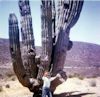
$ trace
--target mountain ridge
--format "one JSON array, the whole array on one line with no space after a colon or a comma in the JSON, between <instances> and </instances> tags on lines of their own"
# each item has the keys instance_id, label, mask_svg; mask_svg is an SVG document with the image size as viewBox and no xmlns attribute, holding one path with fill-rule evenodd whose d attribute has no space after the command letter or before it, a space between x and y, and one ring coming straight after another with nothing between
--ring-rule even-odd
<instances>
[{"instance_id":1,"label":"mountain ridge","mask_svg":"<svg viewBox=\"0 0 100 97\"><path fill-rule=\"evenodd\" d=\"M96 64L100 64L100 53L99 55L100 49L100 45L90 43L80 42L74 41L73 44L73 46L71 50L69 51L67 51L66 60L66 61L70 61L68 62L72 61L86 63L86 62L93 65L93 64L98 63ZM9 49L9 40L7 39L0 38L0 65L1 63L4 64L11 62L11 59ZM36 46L36 50L39 55L41 52L41 48L40 46ZM67 65L69 66L68 63Z\"/></svg>"},{"instance_id":2,"label":"mountain ridge","mask_svg":"<svg viewBox=\"0 0 100 97\"><path fill-rule=\"evenodd\" d=\"M99 72L100 74L100 45L88 43L82 42L78 42L74 41L73 44L73 46L71 50L69 51L67 51L65 64L64 65L64 70L68 75L71 74L79 74L79 73L83 75L100 75ZM7 69L12 68L11 59L9 49L9 40L7 39L0 39L0 68L2 71L2 68L6 68ZM40 46L36 46L36 50L37 54L39 54L40 56L41 51L42 51Z\"/></svg>"}]
</instances>

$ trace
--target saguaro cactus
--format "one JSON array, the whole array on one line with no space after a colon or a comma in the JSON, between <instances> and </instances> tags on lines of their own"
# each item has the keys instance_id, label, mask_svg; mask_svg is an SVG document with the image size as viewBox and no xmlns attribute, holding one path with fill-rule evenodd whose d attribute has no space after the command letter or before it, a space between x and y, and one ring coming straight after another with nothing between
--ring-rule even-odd
<instances>
[{"instance_id":1,"label":"saguaro cactus","mask_svg":"<svg viewBox=\"0 0 100 97\"><path fill-rule=\"evenodd\" d=\"M40 90L41 92L42 82L42 77L45 70L47 70L51 72L53 76L59 73L61 74L61 78L59 80L53 81L51 86L51 90L54 91L57 86L58 85L62 83L67 77L65 72L63 71L66 54L67 50L70 50L72 46L72 42L69 39L69 37L70 29L74 26L78 19L80 15L81 10L83 5L83 1L75 0L58 0L57 20L57 26L56 23L56 15L55 4L54 0L41 0L41 20L42 26L41 24L42 32L41 30L42 36L42 52L41 57L38 57L37 59L36 52L34 42L34 38L32 25L31 8L30 10L29 0L19 0L18 4L19 6L20 13L21 19L21 25L22 43L22 47L20 50L19 31L18 22L17 18L14 13L11 13L9 16L9 34L10 50L14 71L22 85L29 88L31 90L30 91L34 92L34 96L39 96Z\"/></svg>"}]
</instances>

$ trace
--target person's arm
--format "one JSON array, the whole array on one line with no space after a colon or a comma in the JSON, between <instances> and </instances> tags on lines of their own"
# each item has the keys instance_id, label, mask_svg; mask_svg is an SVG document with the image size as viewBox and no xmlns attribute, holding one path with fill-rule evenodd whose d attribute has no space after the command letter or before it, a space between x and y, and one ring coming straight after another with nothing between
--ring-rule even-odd
<instances>
[{"instance_id":1,"label":"person's arm","mask_svg":"<svg viewBox=\"0 0 100 97\"><path fill-rule=\"evenodd\" d=\"M45 80L45 77L43 75L42 80Z\"/></svg>"},{"instance_id":2,"label":"person's arm","mask_svg":"<svg viewBox=\"0 0 100 97\"><path fill-rule=\"evenodd\" d=\"M50 80L51 81L55 80L57 77L56 75L55 77L51 77Z\"/></svg>"},{"instance_id":3,"label":"person's arm","mask_svg":"<svg viewBox=\"0 0 100 97\"><path fill-rule=\"evenodd\" d=\"M55 80L56 78L60 78L60 74L58 74L54 77L51 77L50 80L51 81Z\"/></svg>"}]
</instances>

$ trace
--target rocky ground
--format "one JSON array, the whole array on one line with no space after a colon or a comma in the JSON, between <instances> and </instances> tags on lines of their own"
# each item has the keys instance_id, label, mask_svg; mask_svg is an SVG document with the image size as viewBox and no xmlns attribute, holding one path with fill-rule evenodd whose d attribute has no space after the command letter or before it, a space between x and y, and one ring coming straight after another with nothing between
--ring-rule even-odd
<instances>
[{"instance_id":1,"label":"rocky ground","mask_svg":"<svg viewBox=\"0 0 100 97\"><path fill-rule=\"evenodd\" d=\"M100 77L94 78L85 78L79 77L81 78L72 77L70 78L68 78L66 82L65 82L61 85L58 86L55 92L55 95L52 97L100 97ZM4 79L0 79L0 97L32 97L33 94L26 88L21 85L17 79L15 75L10 76L8 79L8 77Z\"/></svg>"}]
</instances>

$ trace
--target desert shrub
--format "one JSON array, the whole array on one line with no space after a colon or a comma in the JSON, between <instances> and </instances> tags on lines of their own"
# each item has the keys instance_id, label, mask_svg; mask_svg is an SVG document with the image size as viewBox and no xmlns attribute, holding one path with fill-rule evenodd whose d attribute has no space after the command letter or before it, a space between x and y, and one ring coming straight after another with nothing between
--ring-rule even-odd
<instances>
[{"instance_id":1,"label":"desert shrub","mask_svg":"<svg viewBox=\"0 0 100 97\"><path fill-rule=\"evenodd\" d=\"M4 91L3 90L2 86L0 86L0 92Z\"/></svg>"},{"instance_id":2,"label":"desert shrub","mask_svg":"<svg viewBox=\"0 0 100 97\"><path fill-rule=\"evenodd\" d=\"M8 77L10 78L11 77L15 75L15 74L11 72L12 73L8 73L7 76Z\"/></svg>"},{"instance_id":3,"label":"desert shrub","mask_svg":"<svg viewBox=\"0 0 100 97\"><path fill-rule=\"evenodd\" d=\"M75 77L81 76L79 74L75 73L74 74Z\"/></svg>"},{"instance_id":4,"label":"desert shrub","mask_svg":"<svg viewBox=\"0 0 100 97\"><path fill-rule=\"evenodd\" d=\"M97 81L93 80L91 81L90 82L90 86L92 87L96 87L96 82Z\"/></svg>"},{"instance_id":5,"label":"desert shrub","mask_svg":"<svg viewBox=\"0 0 100 97\"><path fill-rule=\"evenodd\" d=\"M70 75L72 74L68 75L69 78L73 78L74 76L75 75Z\"/></svg>"},{"instance_id":6,"label":"desert shrub","mask_svg":"<svg viewBox=\"0 0 100 97\"><path fill-rule=\"evenodd\" d=\"M84 78L84 76L81 75L77 77L80 79L81 80L85 79Z\"/></svg>"},{"instance_id":7,"label":"desert shrub","mask_svg":"<svg viewBox=\"0 0 100 97\"><path fill-rule=\"evenodd\" d=\"M5 87L7 88L10 88L10 85L8 84L7 83Z\"/></svg>"},{"instance_id":8,"label":"desert shrub","mask_svg":"<svg viewBox=\"0 0 100 97\"><path fill-rule=\"evenodd\" d=\"M11 79L12 81L16 81L14 80L17 78L13 77Z\"/></svg>"},{"instance_id":9,"label":"desert shrub","mask_svg":"<svg viewBox=\"0 0 100 97\"><path fill-rule=\"evenodd\" d=\"M93 77L89 76L86 76L87 79L91 79Z\"/></svg>"},{"instance_id":10,"label":"desert shrub","mask_svg":"<svg viewBox=\"0 0 100 97\"><path fill-rule=\"evenodd\" d=\"M93 75L92 78L97 78L97 75Z\"/></svg>"}]
</instances>

